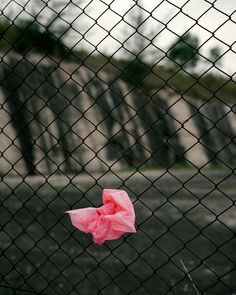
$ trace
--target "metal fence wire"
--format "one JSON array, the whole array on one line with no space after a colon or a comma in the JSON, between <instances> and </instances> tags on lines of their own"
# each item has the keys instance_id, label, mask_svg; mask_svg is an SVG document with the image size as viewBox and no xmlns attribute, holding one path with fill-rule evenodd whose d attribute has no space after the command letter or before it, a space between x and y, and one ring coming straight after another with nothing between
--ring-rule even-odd
<instances>
[{"instance_id":1,"label":"metal fence wire","mask_svg":"<svg viewBox=\"0 0 236 295\"><path fill-rule=\"evenodd\" d=\"M155 1L87 0L2 0L0 20L0 50L1 54L0 73L0 147L1 151L0 166L0 226L0 294L82 295L205 294L236 294L236 235L236 181L235 172L236 156L235 139L236 129L235 102L236 88L235 77L236 49L235 35L236 21L236 1L206 0L159 0ZM75 229L70 222L66 210L101 205L102 188L124 189L129 195L135 208L137 233L124 235L120 239L106 242L101 246L94 244L90 236Z\"/></svg>"}]
</instances>

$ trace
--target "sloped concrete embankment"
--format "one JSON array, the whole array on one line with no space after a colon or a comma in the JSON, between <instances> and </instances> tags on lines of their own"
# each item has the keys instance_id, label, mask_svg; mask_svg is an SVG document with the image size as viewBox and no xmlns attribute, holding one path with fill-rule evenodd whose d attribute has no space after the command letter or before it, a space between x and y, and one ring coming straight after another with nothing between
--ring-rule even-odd
<instances>
[{"instance_id":1,"label":"sloped concrete embankment","mask_svg":"<svg viewBox=\"0 0 236 295\"><path fill-rule=\"evenodd\" d=\"M94 73L86 67L69 63L58 65L46 59L35 62L14 56L6 58L0 65L0 75L1 79L0 96L1 103L0 116L1 123L0 144L1 153L0 166L0 173L21 175L39 173L47 174L60 173L77 173L82 170L91 171L122 170L134 166L155 167L167 167L176 162L182 165L195 165L200 167L209 163L233 165L236 160L236 153L233 140L236 132L236 119L234 107L213 97L207 104L199 99L182 97L166 89L157 92L155 96L149 97L141 90L133 89L121 80L115 80L105 72Z\"/></svg>"}]
</instances>

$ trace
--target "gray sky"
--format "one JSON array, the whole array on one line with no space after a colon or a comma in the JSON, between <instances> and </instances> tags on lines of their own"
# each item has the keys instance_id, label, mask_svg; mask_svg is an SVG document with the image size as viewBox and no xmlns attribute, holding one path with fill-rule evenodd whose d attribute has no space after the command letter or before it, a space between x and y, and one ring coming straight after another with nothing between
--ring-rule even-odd
<instances>
[{"instance_id":1,"label":"gray sky","mask_svg":"<svg viewBox=\"0 0 236 295\"><path fill-rule=\"evenodd\" d=\"M163 28L162 32L154 39L154 44L163 51L167 50L171 42L176 39L177 35L181 35L190 29L191 33L198 35L201 45L201 54L207 55L210 47L219 46L225 54L221 68L231 76L235 71L236 55L233 51L236 51L236 0L170 0L166 1L156 0L144 0L139 2L147 12L143 12L145 16L149 17L145 23L145 27L144 34L153 37ZM134 31L128 23L132 24L132 17L134 14L134 9L127 13L131 6L135 4L134 0L74 0L63 11L62 18L69 23L73 22L73 26L79 33L72 30L65 41L72 46L76 44L80 50L83 46L89 50L94 50L96 45L98 50L113 55L115 51L117 57L121 57L125 50L120 44L134 32ZM46 7L42 0L15 0L15 2L8 0L2 0L2 8L9 4L4 10L4 14L10 14L13 19L19 12L21 16L29 17L28 12L34 11L40 14L39 21L43 24L52 19L54 15L50 9ZM63 5L59 5L60 2L69 3L67 1L57 0L49 0L49 7L53 7L56 11L60 11ZM132 38L130 42L125 44L129 50L132 46ZM152 46L153 57L155 58L155 54L156 48ZM28 2L23 11L21 6ZM84 34L84 39L80 34ZM78 7L72 3L78 4ZM124 15L124 21L121 19Z\"/></svg>"}]
</instances>

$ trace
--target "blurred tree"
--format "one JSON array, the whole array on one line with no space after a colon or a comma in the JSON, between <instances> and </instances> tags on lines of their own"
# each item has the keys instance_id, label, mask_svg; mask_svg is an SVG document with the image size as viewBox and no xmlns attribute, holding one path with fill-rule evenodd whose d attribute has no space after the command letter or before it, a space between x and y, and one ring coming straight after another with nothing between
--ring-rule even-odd
<instances>
[{"instance_id":1,"label":"blurred tree","mask_svg":"<svg viewBox=\"0 0 236 295\"><path fill-rule=\"evenodd\" d=\"M36 7L32 7L32 9L31 13L35 21L36 21L42 25L45 29L47 31L53 35L55 36L55 38L63 40L68 33L70 28L70 20L75 12L71 11L69 17L67 8L71 1L61 0L52 0L54 1L47 0L43 0L44 10L42 7L34 8L37 7L36 1L35 6ZM77 5L79 6L83 0L78 0Z\"/></svg>"},{"instance_id":2,"label":"blurred tree","mask_svg":"<svg viewBox=\"0 0 236 295\"><path fill-rule=\"evenodd\" d=\"M128 15L129 19L128 21L133 29L134 31L130 35L125 41L125 47L127 50L127 55L125 59L121 63L124 68L123 73L123 78L139 86L142 86L144 81L143 79L149 74L151 70L150 59L151 54L150 53L150 45L152 41L153 37L153 32L147 30L146 19L147 21L148 16L143 8L143 0L137 0L133 5ZM123 35L127 36L127 30Z\"/></svg>"},{"instance_id":3,"label":"blurred tree","mask_svg":"<svg viewBox=\"0 0 236 295\"><path fill-rule=\"evenodd\" d=\"M212 47L209 51L209 55L208 59L213 63L215 64L216 62L220 64L221 64L221 61L218 60L222 57L222 53L220 48L216 46L214 47Z\"/></svg>"},{"instance_id":4,"label":"blurred tree","mask_svg":"<svg viewBox=\"0 0 236 295\"><path fill-rule=\"evenodd\" d=\"M196 66L199 60L198 50L199 46L199 42L198 37L194 36L189 33L187 33L181 37L176 40L171 46L168 53L168 57L175 63L175 66L180 66L185 69L189 68L190 69L194 69Z\"/></svg>"},{"instance_id":5,"label":"blurred tree","mask_svg":"<svg viewBox=\"0 0 236 295\"><path fill-rule=\"evenodd\" d=\"M42 26L37 22L30 20L25 20L21 19L13 23L6 19L0 22L0 32L1 40L5 40L5 45L3 42L1 46L6 46L6 41L9 47L9 44L13 49L22 54L26 53L30 50L41 52L51 55L58 56L65 56L68 50L67 50L62 41L57 38L51 33L49 32Z\"/></svg>"},{"instance_id":6,"label":"blurred tree","mask_svg":"<svg viewBox=\"0 0 236 295\"><path fill-rule=\"evenodd\" d=\"M130 22L132 26L135 31L128 40L127 43L128 50L130 50L130 53L141 60L145 60L144 51L146 47L147 47L150 42L149 40L149 36L145 33L146 29L145 22L146 19L144 11L142 7L143 7L143 2L140 0L136 1L135 8L134 6L131 12L132 12L132 17L130 20Z\"/></svg>"},{"instance_id":7,"label":"blurred tree","mask_svg":"<svg viewBox=\"0 0 236 295\"><path fill-rule=\"evenodd\" d=\"M79 58L79 52L73 52L69 45L65 43L65 39L73 30L70 22L73 22L73 10L68 17L68 6L74 4L65 0L56 0L52 1L48 0L33 0L26 5L20 5L20 7L24 8L24 13L19 13L18 17L13 20L9 13L1 17L0 22L0 34L1 38L0 43L0 49L6 47L13 48L19 53L24 54L30 50L34 51L43 52L46 54L66 58L73 56ZM76 7L82 4L83 0L78 0L76 3Z\"/></svg>"},{"instance_id":8,"label":"blurred tree","mask_svg":"<svg viewBox=\"0 0 236 295\"><path fill-rule=\"evenodd\" d=\"M126 68L123 71L124 80L125 79L132 82L139 86L145 86L154 66L157 65L158 61L162 59L163 53L158 48L157 41L159 33L162 31L165 19L169 19L169 15L172 11L168 11L166 15L163 15L163 22L155 21L148 9L144 7L145 1L141 0L132 0L132 5L127 15L128 19L127 21L131 26L126 25L124 34L125 38L124 43L124 48L127 49L126 55L121 64ZM128 37L128 28L132 27L132 30Z\"/></svg>"}]
</instances>

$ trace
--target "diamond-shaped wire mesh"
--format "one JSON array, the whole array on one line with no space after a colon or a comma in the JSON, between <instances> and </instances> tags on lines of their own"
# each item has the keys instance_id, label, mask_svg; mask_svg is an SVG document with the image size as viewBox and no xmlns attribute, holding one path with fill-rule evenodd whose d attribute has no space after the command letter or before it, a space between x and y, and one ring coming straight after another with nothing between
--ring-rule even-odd
<instances>
[{"instance_id":1,"label":"diamond-shaped wire mesh","mask_svg":"<svg viewBox=\"0 0 236 295\"><path fill-rule=\"evenodd\" d=\"M85 295L160 294L236 294L236 238L236 184L235 170L236 158L235 136L236 132L235 81L236 45L235 35L236 21L236 5L234 0L176 0L129 1L113 0L2 0L0 20L0 78L0 146L1 150L0 167L1 182L0 187L0 251L0 294ZM125 189L131 198L135 208L137 233L127 235L99 246L92 242L91 236L75 230L65 212L71 209L100 205L102 188Z\"/></svg>"}]
</instances>

